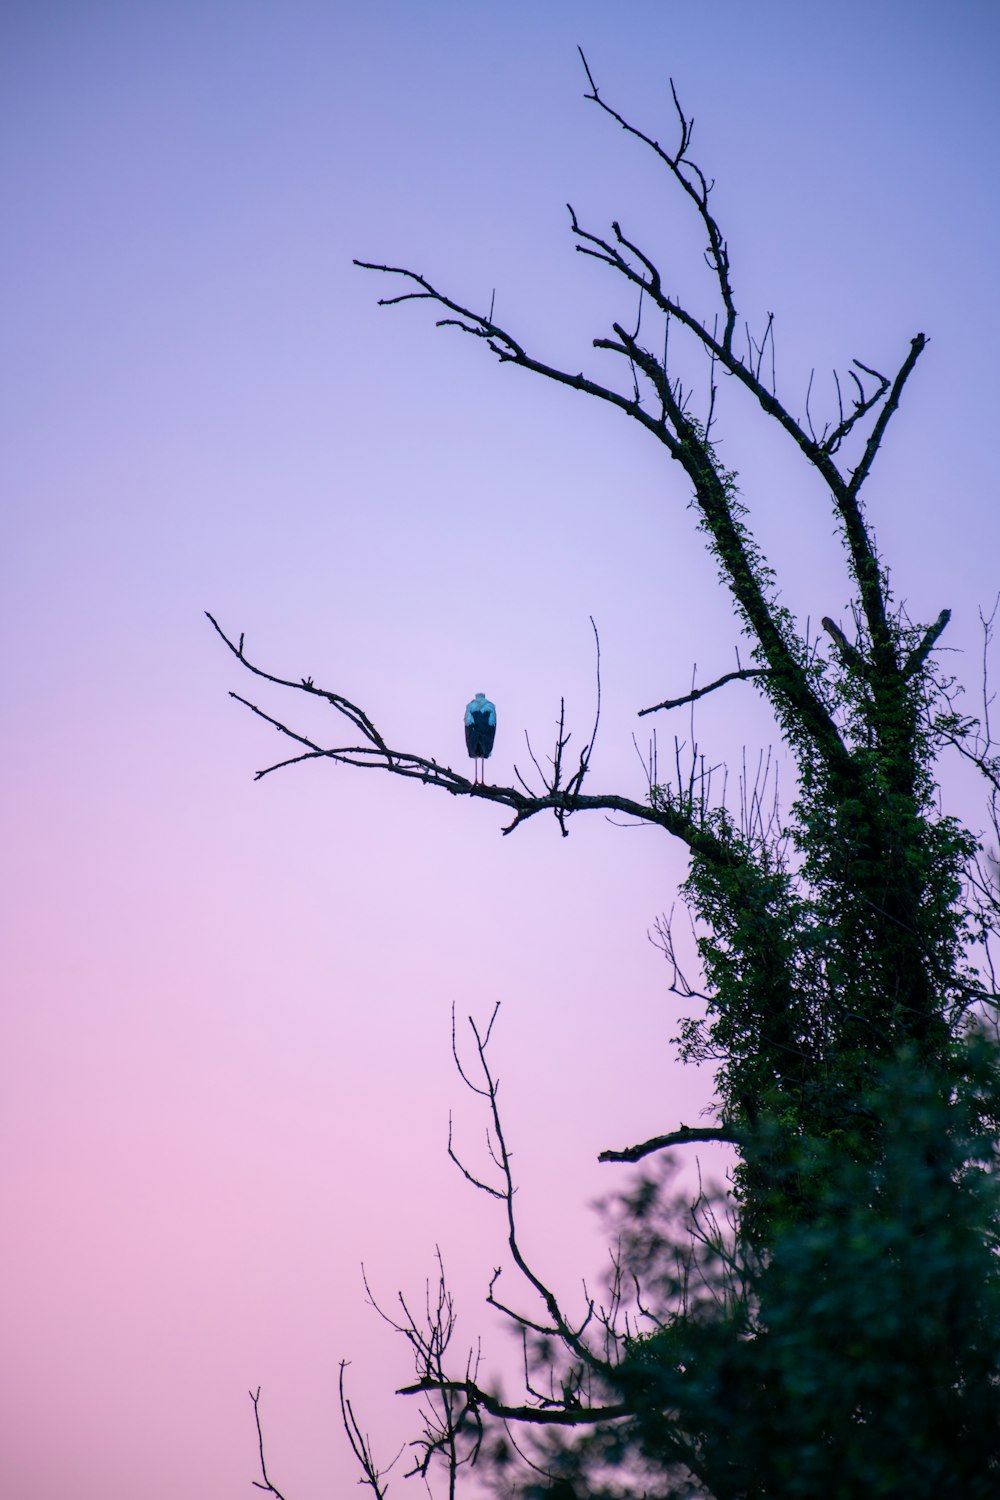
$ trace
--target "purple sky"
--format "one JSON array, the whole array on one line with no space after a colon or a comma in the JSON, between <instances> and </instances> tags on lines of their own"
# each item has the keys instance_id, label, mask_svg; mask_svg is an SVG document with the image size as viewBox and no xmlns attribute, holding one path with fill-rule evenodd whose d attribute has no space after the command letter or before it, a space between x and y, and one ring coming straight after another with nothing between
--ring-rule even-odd
<instances>
[{"instance_id":1,"label":"purple sky","mask_svg":"<svg viewBox=\"0 0 1000 1500\"><path fill-rule=\"evenodd\" d=\"M608 99L669 139L668 74L696 119L696 154L714 177L740 306L754 322L776 313L779 389L798 412L814 365L820 402L852 356L893 372L917 330L932 337L870 487L869 504L900 595L918 619L951 605L955 671L976 678L977 612L1000 584L996 427L998 113L994 78L1000 19L993 3L590 3L94 3L7 1L0 20L3 338L4 939L0 1492L25 1500L248 1497L256 1469L248 1386L263 1383L272 1476L293 1500L352 1492L334 1405L338 1359L350 1357L357 1401L384 1454L408 1432L405 1353L364 1305L359 1263L388 1301L398 1285L419 1296L439 1242L460 1298L462 1343L482 1329L500 1358L510 1343L480 1307L502 1226L444 1158L449 1107L473 1158L482 1134L449 1062L449 1013L503 1004L497 1046L527 1249L569 1296L604 1263L590 1202L619 1181L595 1154L698 1116L711 1082L677 1066L669 1041L681 1010L646 931L671 901L684 861L663 835L577 820L567 841L541 820L503 841L498 814L409 785L310 764L253 784L282 747L226 696L249 687L202 617L208 607L274 672L312 676L360 701L397 745L462 765L461 709L480 688L499 704L495 780L549 741L561 693L581 737L592 713L591 613L601 628L606 709L592 787L641 793L635 710L731 667L737 633L664 452L623 417L496 363L415 307L378 310L387 288L350 258L401 260L496 316L552 361L617 375L589 345L635 306L571 247L565 201L595 230L619 216L696 307L712 307L697 234L647 156L582 100L579 41ZM724 447L796 612L842 617L847 591L822 496L754 416L734 404ZM740 683L699 713L696 732L714 761L757 755L770 726Z\"/></svg>"}]
</instances>

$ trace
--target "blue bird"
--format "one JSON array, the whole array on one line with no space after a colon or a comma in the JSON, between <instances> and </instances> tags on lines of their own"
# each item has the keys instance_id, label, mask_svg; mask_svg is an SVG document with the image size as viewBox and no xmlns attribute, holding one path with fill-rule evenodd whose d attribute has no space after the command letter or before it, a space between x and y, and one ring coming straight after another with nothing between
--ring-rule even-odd
<instances>
[{"instance_id":1,"label":"blue bird","mask_svg":"<svg viewBox=\"0 0 1000 1500\"><path fill-rule=\"evenodd\" d=\"M480 781L480 770L479 761L483 761L490 756L494 742L497 722L495 705L487 699L484 693L479 692L467 706L464 719L466 743L469 756L475 761L474 784Z\"/></svg>"}]
</instances>

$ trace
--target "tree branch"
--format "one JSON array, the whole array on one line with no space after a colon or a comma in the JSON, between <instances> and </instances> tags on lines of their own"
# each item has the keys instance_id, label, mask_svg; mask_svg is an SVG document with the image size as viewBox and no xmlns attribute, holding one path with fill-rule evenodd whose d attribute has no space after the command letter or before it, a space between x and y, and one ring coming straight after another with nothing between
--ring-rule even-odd
<instances>
[{"instance_id":1,"label":"tree branch","mask_svg":"<svg viewBox=\"0 0 1000 1500\"><path fill-rule=\"evenodd\" d=\"M271 1482L267 1473L264 1452L262 1430L259 1411L260 1386L255 1393L250 1390L249 1395L253 1404L258 1438L259 1455L262 1475L262 1481L252 1481L253 1486L274 1496L276 1500L286 1500L281 1491Z\"/></svg>"},{"instance_id":2,"label":"tree branch","mask_svg":"<svg viewBox=\"0 0 1000 1500\"><path fill-rule=\"evenodd\" d=\"M680 126L680 139L677 151L672 155L661 147L658 142L635 127L601 98L582 48L578 48L591 91L585 96L619 124L623 130L648 146L666 167L695 206L710 240L706 257L715 274L727 316L721 348L730 350L737 314L729 273L729 258L726 243L707 203L713 186L708 182L698 166L689 160L686 155L693 133L693 120L686 117L679 101L672 78L670 82L671 93Z\"/></svg>"},{"instance_id":3,"label":"tree branch","mask_svg":"<svg viewBox=\"0 0 1000 1500\"><path fill-rule=\"evenodd\" d=\"M437 1382L430 1378L424 1378L414 1384L400 1388L396 1394L409 1395L430 1391L447 1391L464 1395L472 1407L481 1407L492 1416L502 1419L536 1425L557 1426L579 1426L626 1418L635 1414L634 1406L621 1403L601 1407L508 1405L471 1381L448 1380Z\"/></svg>"},{"instance_id":4,"label":"tree branch","mask_svg":"<svg viewBox=\"0 0 1000 1500\"><path fill-rule=\"evenodd\" d=\"M658 1151L677 1145L706 1142L723 1142L738 1146L742 1143L742 1137L731 1127L689 1127L682 1125L679 1129L621 1150L604 1150L598 1156L598 1162L635 1162Z\"/></svg>"},{"instance_id":5,"label":"tree branch","mask_svg":"<svg viewBox=\"0 0 1000 1500\"><path fill-rule=\"evenodd\" d=\"M712 692L733 680L747 680L768 675L768 668L747 668L729 672L713 682L679 698L665 700L658 704L639 710L640 717L662 710L668 710L689 704Z\"/></svg>"},{"instance_id":6,"label":"tree branch","mask_svg":"<svg viewBox=\"0 0 1000 1500\"><path fill-rule=\"evenodd\" d=\"M453 1050L462 1078L472 1090L487 1100L496 1149L490 1151L500 1173L502 1185L498 1191L481 1184L492 1196L501 1198L505 1206L508 1248L515 1266L543 1303L551 1323L551 1329L540 1329L537 1323L505 1308L494 1299L494 1288L499 1272L493 1277L487 1302L508 1314L519 1324L556 1337L591 1370L602 1370L603 1362L581 1338L593 1311L591 1304L580 1328L574 1329L567 1320L554 1293L529 1265L520 1246L514 1210L515 1187L510 1156L497 1100L499 1081L492 1072L487 1056L487 1048L499 1005L495 1005L488 1029L482 1034L471 1015L468 1020L475 1041L476 1053L483 1081L481 1085L472 1084L458 1059L453 1019ZM469 1172L462 1168L464 1175L474 1181Z\"/></svg>"},{"instance_id":7,"label":"tree branch","mask_svg":"<svg viewBox=\"0 0 1000 1500\"><path fill-rule=\"evenodd\" d=\"M853 410L847 417L843 417L839 423L822 441L820 445L822 451L828 454L834 453L857 424L861 420L876 406L889 388L888 378L863 364L860 360L854 359L851 363L877 381L876 390L869 396L865 395L862 384L852 370L851 377L855 382L858 394ZM837 383L839 395L839 380Z\"/></svg>"},{"instance_id":8,"label":"tree branch","mask_svg":"<svg viewBox=\"0 0 1000 1500\"><path fill-rule=\"evenodd\" d=\"M371 1488L376 1500L385 1500L388 1486L382 1483L383 1473L374 1462L370 1440L362 1430L356 1418L352 1404L346 1393L345 1384L345 1372L348 1361L340 1360L338 1389L342 1423L352 1451L362 1471L363 1477L359 1482ZM389 1472L398 1460L403 1450L401 1447L384 1472Z\"/></svg>"},{"instance_id":9,"label":"tree branch","mask_svg":"<svg viewBox=\"0 0 1000 1500\"><path fill-rule=\"evenodd\" d=\"M644 411L633 396L627 396L586 378L580 373L573 374L535 359L527 353L515 338L485 316L477 314L439 292L421 275L404 268L355 259L353 263L361 268L404 277L420 286L422 290L379 300L379 306L390 306L413 300L432 300L455 313L456 317L437 320L437 327L458 327L461 331L483 340L502 362L514 364L618 407L655 433L661 441L665 440L659 424Z\"/></svg>"},{"instance_id":10,"label":"tree branch","mask_svg":"<svg viewBox=\"0 0 1000 1500\"><path fill-rule=\"evenodd\" d=\"M707 203L711 188L700 169L685 159L691 136L691 123L681 109L672 82L671 89L681 126L681 142L674 156L601 100L586 59L580 52L594 102L629 133L649 146L697 207L710 239L706 258L715 271L726 315L725 330L720 340L673 299L663 293L660 275L650 258L623 236L617 222L612 225L616 240L636 256L644 270L638 272L616 248L599 237L581 229L572 214L574 232L589 243L577 249L603 260L644 290L661 311L680 320L722 366L750 390L764 410L781 425L827 482L845 527L853 569L881 665L891 666L882 586L872 544L857 507L857 495L871 467L908 376L926 344L925 335L918 334L880 412L861 459L847 484L831 457L860 420L874 410L889 389L888 378L856 359L854 365L877 382L875 392L866 397L860 380L851 372L859 393L852 413L844 416L830 434L821 439L801 428L772 391L760 381L760 357L756 367L737 356L731 345L736 311L729 275L729 259L725 242Z\"/></svg>"},{"instance_id":11,"label":"tree branch","mask_svg":"<svg viewBox=\"0 0 1000 1500\"><path fill-rule=\"evenodd\" d=\"M340 713L344 715L372 744L382 751L386 751L385 744L375 727L362 710L341 695L316 687L311 678L286 679L275 676L254 665L244 653L244 633L240 634L238 643L234 643L224 632L210 612L205 611L206 616L217 633L229 649L246 669L256 676L280 686L297 690L325 700Z\"/></svg>"},{"instance_id":12,"label":"tree branch","mask_svg":"<svg viewBox=\"0 0 1000 1500\"><path fill-rule=\"evenodd\" d=\"M229 696L302 749L302 753L277 762L254 773L258 780L280 769L309 760L323 759L365 770L377 770L439 788L454 796L475 797L510 809L516 816L502 829L505 835L539 813L551 811L559 820L564 836L568 833L565 820L574 813L595 811L612 812L663 828L708 862L735 869L744 865L741 855L677 806L659 802L656 806L617 794L584 794L578 789L589 766L593 735L566 787L559 785L561 751L567 738L561 729L550 783L540 795L514 787L473 782L451 768L421 755L391 748L362 709L336 693L272 674L255 667L245 655L241 637L237 648L211 615L212 626L245 667L256 675L285 688L304 690L329 702L355 726L366 726L367 744L328 747L294 729L235 691Z\"/></svg>"},{"instance_id":13,"label":"tree branch","mask_svg":"<svg viewBox=\"0 0 1000 1500\"><path fill-rule=\"evenodd\" d=\"M749 544L733 514L733 505L704 437L685 414L660 363L618 324L613 325L620 342L595 339L595 344L626 355L652 382L662 405L658 419L643 409L635 392L629 397L578 374L574 375L529 356L519 342L498 325L440 293L424 276L404 268L358 261L359 266L402 276L421 289L381 301L382 305L414 299L432 299L458 316L440 321L484 339L498 357L619 407L649 430L684 467L695 488L698 503L735 598L758 641L769 668L774 690L804 723L826 759L843 773L849 769L849 758L838 731L776 622L751 559ZM847 487L832 460L812 437L808 437L751 370L672 299L663 296L656 273L638 274L614 247L588 233L589 242L600 247L603 257L649 294L665 312L680 319L724 367L750 388L764 409L786 429L833 489L836 502L848 512L844 523L850 537L866 607L874 620L873 636L884 639L884 621L873 551L853 503L846 500ZM874 577L876 587L874 597L868 587Z\"/></svg>"},{"instance_id":14,"label":"tree branch","mask_svg":"<svg viewBox=\"0 0 1000 1500\"><path fill-rule=\"evenodd\" d=\"M951 611L945 607L940 613L937 619L927 630L921 642L910 654L903 667L903 676L908 677L915 675L921 668L951 619Z\"/></svg>"},{"instance_id":15,"label":"tree branch","mask_svg":"<svg viewBox=\"0 0 1000 1500\"><path fill-rule=\"evenodd\" d=\"M821 621L822 626L832 638L845 664L859 675L863 677L867 675L867 665L864 658L855 646L851 644L839 626L830 617L823 617Z\"/></svg>"},{"instance_id":16,"label":"tree branch","mask_svg":"<svg viewBox=\"0 0 1000 1500\"><path fill-rule=\"evenodd\" d=\"M860 461L853 471L849 484L849 492L852 498L856 498L871 469L889 422L897 409L903 389L919 357L929 342L923 333L918 333L911 341L910 351L894 380L892 389L876 421Z\"/></svg>"}]
</instances>

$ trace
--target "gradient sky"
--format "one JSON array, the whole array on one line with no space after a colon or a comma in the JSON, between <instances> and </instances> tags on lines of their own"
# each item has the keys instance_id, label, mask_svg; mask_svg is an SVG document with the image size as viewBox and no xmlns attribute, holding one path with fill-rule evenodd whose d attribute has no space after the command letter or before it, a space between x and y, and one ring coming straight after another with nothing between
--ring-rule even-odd
<instances>
[{"instance_id":1,"label":"gradient sky","mask_svg":"<svg viewBox=\"0 0 1000 1500\"><path fill-rule=\"evenodd\" d=\"M619 216L696 307L711 307L698 234L648 158L581 98L580 42L608 99L669 139L668 74L696 119L696 155L714 177L740 305L754 323L775 312L779 389L797 413L813 366L820 394L853 356L893 372L917 330L932 338L870 486L869 505L900 596L917 619L953 607L954 671L976 680L977 610L997 593L1000 526L995 459L1000 11L988 0L631 4L152 0L137 4L6 1L0 11L3 339L3 961L0 1492L24 1500L246 1497L257 1471L247 1386L263 1384L272 1477L293 1500L354 1490L334 1406L338 1360L349 1357L357 1402L384 1454L408 1432L406 1353L364 1305L359 1263L388 1302L398 1285L419 1298L439 1242L461 1303L460 1341L487 1334L490 1370L510 1346L480 1306L502 1239L495 1207L470 1191L444 1157L449 1108L473 1160L483 1137L449 1061L450 1010L502 1008L496 1049L528 1251L569 1297L604 1264L590 1202L618 1182L595 1154L698 1116L712 1081L677 1065L669 1041L683 1012L646 930L671 903L684 861L663 835L577 819L568 840L542 820L503 840L495 810L317 763L252 782L282 747L226 695L250 686L203 619L208 607L274 672L311 676L362 703L394 743L462 766L461 709L480 688L499 704L495 780L549 741L561 693L581 737L593 708L591 613L601 626L606 700L592 787L642 793L635 710L731 667L737 633L664 452L620 416L496 362L415 307L378 310L385 287L351 257L406 262L505 322L543 357L615 376L589 342L635 310L595 264L572 254L565 202L598 231ZM734 405L722 435L791 608L841 618L848 593L822 496L754 415ZM699 713L695 731L714 761L755 757L771 728L740 683Z\"/></svg>"}]
</instances>

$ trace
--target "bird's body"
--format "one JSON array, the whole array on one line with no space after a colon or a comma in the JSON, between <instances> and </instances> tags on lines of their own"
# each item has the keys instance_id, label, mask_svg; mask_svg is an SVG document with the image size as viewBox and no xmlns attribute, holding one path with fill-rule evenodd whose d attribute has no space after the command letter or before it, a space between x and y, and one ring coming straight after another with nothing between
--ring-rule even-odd
<instances>
[{"instance_id":1,"label":"bird's body","mask_svg":"<svg viewBox=\"0 0 1000 1500\"><path fill-rule=\"evenodd\" d=\"M495 738L497 721L495 705L487 699L484 693L477 693L466 707L464 720L466 744L469 756L476 762L475 781L479 780L479 761L485 761L491 754Z\"/></svg>"}]
</instances>

